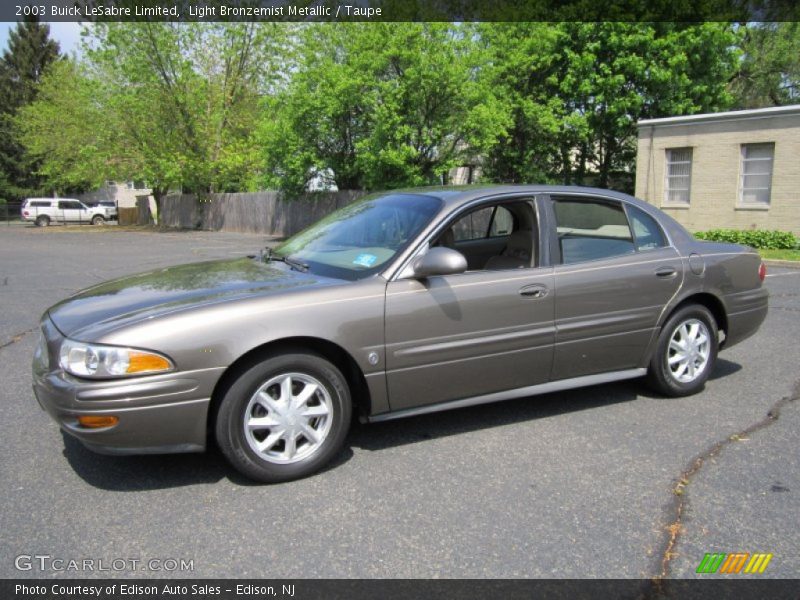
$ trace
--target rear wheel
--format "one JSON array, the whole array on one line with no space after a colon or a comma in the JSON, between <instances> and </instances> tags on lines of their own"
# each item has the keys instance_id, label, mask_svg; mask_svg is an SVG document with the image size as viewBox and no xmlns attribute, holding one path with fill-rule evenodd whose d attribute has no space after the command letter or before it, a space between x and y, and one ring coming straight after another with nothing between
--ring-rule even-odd
<instances>
[{"instance_id":1,"label":"rear wheel","mask_svg":"<svg viewBox=\"0 0 800 600\"><path fill-rule=\"evenodd\" d=\"M329 361L315 354L297 353L271 357L244 370L225 393L218 412L215 431L218 444L228 461L238 470L247 476L263 482L282 482L306 476L322 468L341 448L349 428L352 408L349 389L341 372Z\"/></svg>"},{"instance_id":2,"label":"rear wheel","mask_svg":"<svg viewBox=\"0 0 800 600\"><path fill-rule=\"evenodd\" d=\"M718 331L715 320L706 307L692 304L681 308L672 315L662 329L654 355L649 366L648 381L651 387L660 393L673 397L690 395L699 391L703 388L715 364L718 348Z\"/></svg>"},{"instance_id":3,"label":"rear wheel","mask_svg":"<svg viewBox=\"0 0 800 600\"><path fill-rule=\"evenodd\" d=\"M50 218L46 215L41 215L37 217L35 221L35 225L41 227L45 227L49 225L50 223Z\"/></svg>"},{"instance_id":4,"label":"rear wheel","mask_svg":"<svg viewBox=\"0 0 800 600\"><path fill-rule=\"evenodd\" d=\"M104 217L100 215L96 215L92 217L91 222L92 225L102 225L106 222L105 221Z\"/></svg>"}]
</instances>

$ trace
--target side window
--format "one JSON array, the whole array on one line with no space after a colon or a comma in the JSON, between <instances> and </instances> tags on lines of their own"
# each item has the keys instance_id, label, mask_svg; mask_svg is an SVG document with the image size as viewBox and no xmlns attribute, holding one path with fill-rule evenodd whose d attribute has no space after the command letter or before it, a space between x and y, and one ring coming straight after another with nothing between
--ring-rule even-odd
<instances>
[{"instance_id":1,"label":"side window","mask_svg":"<svg viewBox=\"0 0 800 600\"><path fill-rule=\"evenodd\" d=\"M510 235L513 230L514 221L513 216L509 210L502 206L498 206L494 215L489 233L489 237L502 237Z\"/></svg>"},{"instance_id":2,"label":"side window","mask_svg":"<svg viewBox=\"0 0 800 600\"><path fill-rule=\"evenodd\" d=\"M454 233L455 241L463 241L481 239L489 237L506 237L512 233L514 226L514 217L508 209L502 206L490 206L471 212L455 222L452 228Z\"/></svg>"},{"instance_id":3,"label":"side window","mask_svg":"<svg viewBox=\"0 0 800 600\"><path fill-rule=\"evenodd\" d=\"M567 197L554 197L554 204L558 237L563 264L569 264L613 257L635 252L635 243L624 211L620 203L586 199L575 199Z\"/></svg>"},{"instance_id":4,"label":"side window","mask_svg":"<svg viewBox=\"0 0 800 600\"><path fill-rule=\"evenodd\" d=\"M487 207L472 212L466 215L454 223L452 227L455 241L462 241L486 238L494 207Z\"/></svg>"},{"instance_id":5,"label":"side window","mask_svg":"<svg viewBox=\"0 0 800 600\"><path fill-rule=\"evenodd\" d=\"M642 210L629 204L627 209L636 244L636 248L641 251L663 247L667 244L662 230L654 218Z\"/></svg>"},{"instance_id":6,"label":"side window","mask_svg":"<svg viewBox=\"0 0 800 600\"><path fill-rule=\"evenodd\" d=\"M58 208L61 209L66 209L73 208L70 206L70 202L64 201L59 201L58 204Z\"/></svg>"}]
</instances>

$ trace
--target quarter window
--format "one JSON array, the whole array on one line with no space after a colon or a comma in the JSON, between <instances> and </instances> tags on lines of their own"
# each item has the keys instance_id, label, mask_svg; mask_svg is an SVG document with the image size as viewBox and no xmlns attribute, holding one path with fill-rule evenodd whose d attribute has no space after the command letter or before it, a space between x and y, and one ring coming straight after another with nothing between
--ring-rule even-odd
<instances>
[{"instance_id":1,"label":"quarter window","mask_svg":"<svg viewBox=\"0 0 800 600\"><path fill-rule=\"evenodd\" d=\"M556 217L558 239L563 264L567 264L613 257L635 252L634 240L623 208L616 202L597 201L589 199L554 198L554 206Z\"/></svg>"},{"instance_id":2,"label":"quarter window","mask_svg":"<svg viewBox=\"0 0 800 600\"><path fill-rule=\"evenodd\" d=\"M683 148L674 148L666 150L666 168L665 203L670 204L690 204L691 173L693 150L690 146Z\"/></svg>"},{"instance_id":3,"label":"quarter window","mask_svg":"<svg viewBox=\"0 0 800 600\"><path fill-rule=\"evenodd\" d=\"M628 205L627 210L634 236L637 250L641 251L653 249L662 247L666 245L665 237L661 228L657 223L655 219L644 211L632 205Z\"/></svg>"},{"instance_id":4,"label":"quarter window","mask_svg":"<svg viewBox=\"0 0 800 600\"><path fill-rule=\"evenodd\" d=\"M759 144L744 144L741 148L741 159L742 159L739 196L740 204L770 205L771 182L774 154L774 143L761 143Z\"/></svg>"}]
</instances>

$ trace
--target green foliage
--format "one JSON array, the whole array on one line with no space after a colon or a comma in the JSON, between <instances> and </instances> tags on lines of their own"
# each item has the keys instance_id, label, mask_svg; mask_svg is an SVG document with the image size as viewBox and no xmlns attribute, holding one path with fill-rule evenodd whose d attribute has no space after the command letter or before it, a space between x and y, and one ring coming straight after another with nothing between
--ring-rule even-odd
<instances>
[{"instance_id":1,"label":"green foliage","mask_svg":"<svg viewBox=\"0 0 800 600\"><path fill-rule=\"evenodd\" d=\"M746 109L785 105L800 101L800 22L778 22L749 24L743 28L742 46L743 56L738 72L731 83L731 89L736 98L737 107Z\"/></svg>"},{"instance_id":2,"label":"green foliage","mask_svg":"<svg viewBox=\"0 0 800 600\"><path fill-rule=\"evenodd\" d=\"M87 77L79 65L70 60L62 60L54 64L43 78L36 101L21 108L16 121L21 140L30 155L40 161L39 173L49 186L65 193L71 190L83 190L101 185L104 180L111 177L116 169L108 167L118 160L114 153L117 148L113 130L109 129L103 105L101 101L104 91L98 82ZM58 123L57 135L53 135L54 123Z\"/></svg>"},{"instance_id":3,"label":"green foliage","mask_svg":"<svg viewBox=\"0 0 800 600\"><path fill-rule=\"evenodd\" d=\"M711 241L740 244L760 249L792 249L797 248L799 242L791 232L772 230L746 230L716 229L693 234L696 239Z\"/></svg>"},{"instance_id":4,"label":"green foliage","mask_svg":"<svg viewBox=\"0 0 800 600\"><path fill-rule=\"evenodd\" d=\"M735 33L731 25L723 23L686 24L664 23L593 23L571 22L558 24L528 23L488 23L478 26L478 32L489 53L494 89L502 90L502 97L515 117L513 125L489 154L485 170L494 179L513 182L556 181L582 184L590 172L598 173L597 186L608 187L612 173L633 170L636 150L637 120L726 109L732 101L725 87L736 66Z\"/></svg>"},{"instance_id":5,"label":"green foliage","mask_svg":"<svg viewBox=\"0 0 800 600\"><path fill-rule=\"evenodd\" d=\"M267 166L266 181L288 190L301 190L315 177L327 178L341 189L369 189L441 183L451 168L472 161L492 146L507 124L507 113L482 75L480 50L459 26L446 23L353 23L316 25L302 29L291 79L285 89L266 101L260 136Z\"/></svg>"},{"instance_id":6,"label":"green foliage","mask_svg":"<svg viewBox=\"0 0 800 600\"><path fill-rule=\"evenodd\" d=\"M40 96L11 121L47 184L61 191L94 186L106 179L145 179L159 196L170 187L198 193L253 190L265 186L298 193L317 181L344 189L377 189L445 183L452 167L471 166L494 181L614 184L614 175L631 173L635 160L637 119L726 109L733 99L725 86L734 74L742 31L727 23L417 23L135 23L94 23L80 62L60 62L45 72Z\"/></svg>"},{"instance_id":7,"label":"green foliage","mask_svg":"<svg viewBox=\"0 0 800 600\"><path fill-rule=\"evenodd\" d=\"M253 189L261 168L253 134L259 117L259 97L268 90L275 58L274 47L282 30L276 24L234 23L193 23L185 24L144 22L140 23L96 23L86 34L90 39L84 47L84 62L51 69L42 85L43 96L22 112L18 123L30 154L42 160L41 172L57 189L94 185L106 179L137 179L147 181L157 198L173 186L194 192L239 191ZM60 136L51 136L54 123Z\"/></svg>"},{"instance_id":8,"label":"green foliage","mask_svg":"<svg viewBox=\"0 0 800 600\"><path fill-rule=\"evenodd\" d=\"M14 126L14 118L20 108L30 102L36 97L38 85L45 70L59 55L59 45L49 38L49 26L35 21L25 21L17 24L16 29L9 31L9 46L0 59L0 195L18 199L31 195L42 188L43 181L35 173L37 166L26 154Z\"/></svg>"},{"instance_id":9,"label":"green foliage","mask_svg":"<svg viewBox=\"0 0 800 600\"><path fill-rule=\"evenodd\" d=\"M800 261L800 249L780 249L776 250L768 249L760 249L759 253L763 259L774 260Z\"/></svg>"}]
</instances>

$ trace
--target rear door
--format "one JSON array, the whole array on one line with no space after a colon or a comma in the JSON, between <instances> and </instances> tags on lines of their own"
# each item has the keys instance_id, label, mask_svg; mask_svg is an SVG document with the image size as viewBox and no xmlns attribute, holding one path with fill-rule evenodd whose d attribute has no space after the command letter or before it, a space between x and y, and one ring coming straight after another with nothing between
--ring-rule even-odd
<instances>
[{"instance_id":1,"label":"rear door","mask_svg":"<svg viewBox=\"0 0 800 600\"><path fill-rule=\"evenodd\" d=\"M485 237L470 241L467 246L481 256L472 262L481 266L461 274L431 277L426 279L400 279L387 284L385 325L387 381L392 411L514 389L546 382L551 372L554 335L553 269L549 266L539 267L535 257L541 254L537 249L526 267L503 270L485 270L483 266L488 258L482 251L493 243ZM525 199L531 218L535 219L536 208L532 199ZM532 247L542 238L537 231L530 230ZM463 211L448 227L466 216L470 211ZM497 244L493 252L501 253L505 244ZM492 211L498 206L496 202L488 207Z\"/></svg>"},{"instance_id":2,"label":"rear door","mask_svg":"<svg viewBox=\"0 0 800 600\"><path fill-rule=\"evenodd\" d=\"M552 213L555 223L553 254L555 258L555 316L556 336L552 379L555 380L640 367L662 311L681 286L683 275L682 259L653 217L640 209L613 199L597 197L559 195L552 198Z\"/></svg>"}]
</instances>

